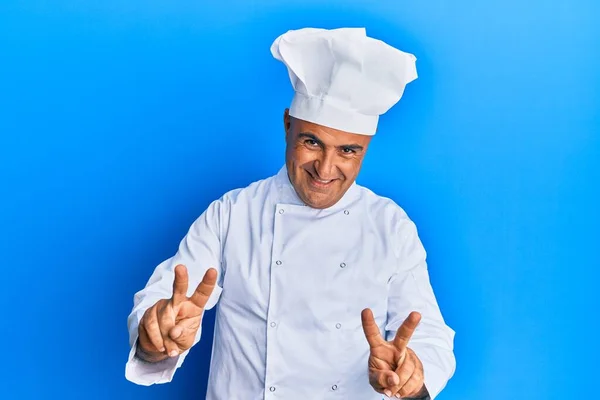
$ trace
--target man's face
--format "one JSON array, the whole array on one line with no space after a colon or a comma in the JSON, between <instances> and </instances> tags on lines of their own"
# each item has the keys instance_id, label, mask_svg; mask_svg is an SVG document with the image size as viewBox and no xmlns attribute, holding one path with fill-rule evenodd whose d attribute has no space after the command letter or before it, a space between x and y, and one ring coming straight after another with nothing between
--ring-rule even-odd
<instances>
[{"instance_id":1,"label":"man's face","mask_svg":"<svg viewBox=\"0 0 600 400\"><path fill-rule=\"evenodd\" d=\"M284 122L286 134L286 164L290 180L297 194L306 205L317 209L327 208L339 201L355 180L360 170L371 136L348 133L291 117L286 109L284 116Z\"/></svg>"}]
</instances>

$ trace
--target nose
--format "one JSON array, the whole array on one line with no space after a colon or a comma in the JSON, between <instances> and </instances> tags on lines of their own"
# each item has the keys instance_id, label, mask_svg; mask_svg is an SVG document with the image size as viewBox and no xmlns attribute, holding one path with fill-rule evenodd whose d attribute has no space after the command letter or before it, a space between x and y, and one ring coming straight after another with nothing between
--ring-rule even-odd
<instances>
[{"instance_id":1,"label":"nose","mask_svg":"<svg viewBox=\"0 0 600 400\"><path fill-rule=\"evenodd\" d=\"M317 174L319 179L328 180L335 179L335 174L334 155L329 152L323 152L322 156L314 161L314 168Z\"/></svg>"}]
</instances>

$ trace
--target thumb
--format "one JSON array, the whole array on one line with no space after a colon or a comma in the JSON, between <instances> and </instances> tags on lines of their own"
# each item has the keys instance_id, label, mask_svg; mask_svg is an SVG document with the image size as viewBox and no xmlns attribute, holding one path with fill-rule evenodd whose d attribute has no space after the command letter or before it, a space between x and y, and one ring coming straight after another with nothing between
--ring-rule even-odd
<instances>
[{"instance_id":1,"label":"thumb","mask_svg":"<svg viewBox=\"0 0 600 400\"><path fill-rule=\"evenodd\" d=\"M374 370L369 373L369 378L371 386L377 391L384 394L389 397L391 397L393 392L389 389L399 384L399 378L397 374L393 371Z\"/></svg>"},{"instance_id":2,"label":"thumb","mask_svg":"<svg viewBox=\"0 0 600 400\"><path fill-rule=\"evenodd\" d=\"M169 337L174 340L176 340L181 337L181 336L183 332L183 327L180 325L174 325L169 332Z\"/></svg>"},{"instance_id":3,"label":"thumb","mask_svg":"<svg viewBox=\"0 0 600 400\"><path fill-rule=\"evenodd\" d=\"M391 387L395 386L399 384L399 378L397 374L391 371L388 373L386 378L387 380L386 384L387 387Z\"/></svg>"},{"instance_id":4,"label":"thumb","mask_svg":"<svg viewBox=\"0 0 600 400\"><path fill-rule=\"evenodd\" d=\"M185 350L191 347L193 343L200 325L200 317L193 318L184 319L180 321L169 330L168 334L170 339L172 339L181 349Z\"/></svg>"}]
</instances>

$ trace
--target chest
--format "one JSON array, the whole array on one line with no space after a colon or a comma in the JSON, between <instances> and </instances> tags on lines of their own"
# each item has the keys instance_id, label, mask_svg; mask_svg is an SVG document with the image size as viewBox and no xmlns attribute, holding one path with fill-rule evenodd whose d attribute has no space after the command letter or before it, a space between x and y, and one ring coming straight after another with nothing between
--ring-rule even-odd
<instances>
[{"instance_id":1,"label":"chest","mask_svg":"<svg viewBox=\"0 0 600 400\"><path fill-rule=\"evenodd\" d=\"M396 259L393 240L370 216L366 215L357 207L325 212L302 206L285 204L263 204L258 207L236 210L232 212L223 247L222 261L225 273L221 300L230 308L266 321L270 311L294 313L295 318L289 318L289 324L299 324L298 329L309 326L313 329L330 329L331 325L360 326L360 311L367 307L371 308L379 322L384 323L387 307L388 283L396 268Z\"/></svg>"}]
</instances>

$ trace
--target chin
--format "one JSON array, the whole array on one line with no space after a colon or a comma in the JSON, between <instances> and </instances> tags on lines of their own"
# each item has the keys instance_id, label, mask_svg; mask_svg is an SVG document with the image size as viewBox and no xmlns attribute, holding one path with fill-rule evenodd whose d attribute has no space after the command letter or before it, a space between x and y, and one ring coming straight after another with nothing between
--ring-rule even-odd
<instances>
[{"instance_id":1,"label":"chin","mask_svg":"<svg viewBox=\"0 0 600 400\"><path fill-rule=\"evenodd\" d=\"M307 196L307 200L305 203L309 206L311 207L320 209L327 208L335 204L337 201L330 198L321 198L318 196Z\"/></svg>"}]
</instances>

